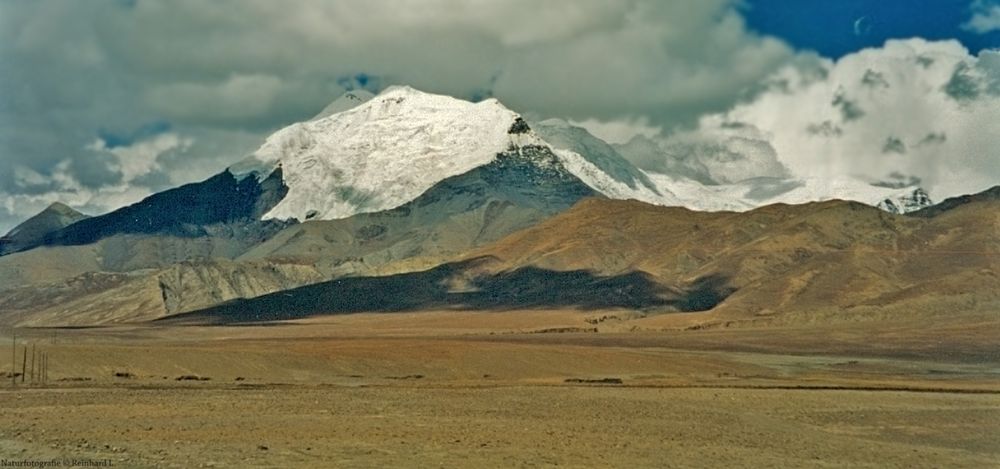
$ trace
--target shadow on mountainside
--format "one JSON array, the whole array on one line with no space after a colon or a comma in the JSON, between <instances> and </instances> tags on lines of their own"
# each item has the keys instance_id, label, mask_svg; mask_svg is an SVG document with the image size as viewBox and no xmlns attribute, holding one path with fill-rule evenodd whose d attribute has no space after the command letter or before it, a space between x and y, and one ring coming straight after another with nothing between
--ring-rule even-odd
<instances>
[{"instance_id":1,"label":"shadow on mountainside","mask_svg":"<svg viewBox=\"0 0 1000 469\"><path fill-rule=\"evenodd\" d=\"M586 270L558 271L529 267L497 273L469 274L469 270L477 260L442 265L426 271L378 277L356 277L339 279L248 299L235 300L214 307L160 319L160 323L229 324L298 319L326 315L372 312L406 312L447 309L480 311L520 309L570 308L588 310L614 308L644 309L651 308L679 311L705 311L713 308L732 293L724 276L699 279L688 289L678 289L660 284L650 275L643 272L632 272L611 276L602 276Z\"/></svg>"}]
</instances>

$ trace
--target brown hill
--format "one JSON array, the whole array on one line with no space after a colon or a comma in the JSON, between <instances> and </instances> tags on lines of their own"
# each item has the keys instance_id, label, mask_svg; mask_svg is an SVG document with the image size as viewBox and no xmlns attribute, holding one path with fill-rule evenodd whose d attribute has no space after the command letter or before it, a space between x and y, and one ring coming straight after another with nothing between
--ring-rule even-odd
<instances>
[{"instance_id":1,"label":"brown hill","mask_svg":"<svg viewBox=\"0 0 1000 469\"><path fill-rule=\"evenodd\" d=\"M161 237L129 241L128 246L153 243L140 249L125 250L103 245L47 248L0 258L8 267L23 260L23 269L0 269L11 276L46 277L48 270L63 272L62 281L30 285L0 293L5 323L78 325L151 319L194 311L185 317L230 321L285 319L362 311L419 311L427 309L510 310L510 309L630 309L646 312L710 311L698 316L692 324L762 323L995 314L1000 309L1000 202L995 197L969 197L961 203L922 217L893 215L865 205L840 200L802 205L774 205L747 212L698 212L631 201L586 199L562 213L464 254L457 254L540 214L520 206L497 212L493 204L478 205L456 216L445 211L407 209L362 215L337 222L306 223L287 230L243 255L238 261L207 260L155 266L166 252L190 256L196 247L208 255L226 251L232 247L215 245L196 246ZM67 265L46 267L32 259L76 259L76 275L65 275ZM163 270L128 271L128 274L82 272L148 265ZM45 249L97 250L48 256ZM215 307L234 298L250 298Z\"/></svg>"},{"instance_id":2,"label":"brown hill","mask_svg":"<svg viewBox=\"0 0 1000 469\"><path fill-rule=\"evenodd\" d=\"M927 219L892 215L858 203L834 201L793 206L775 205L744 213L709 213L651 206L637 202L602 200L587 200L560 215L471 254L497 257L505 269L528 265L555 270L589 268L606 275L630 271L648 272L665 284L685 289L711 279L719 296L731 293L715 310L719 316L748 317L795 311L877 314L888 309L917 308L921 313L996 312L1000 293L1000 201L985 199L955 207Z\"/></svg>"},{"instance_id":3,"label":"brown hill","mask_svg":"<svg viewBox=\"0 0 1000 469\"><path fill-rule=\"evenodd\" d=\"M186 237L155 235L115 235L90 244L69 246L45 246L0 257L0 296L9 289L63 282L89 272L126 273L151 269L166 268L176 263L209 258L233 259L273 233L226 233L227 227L219 226L220 233L214 236Z\"/></svg>"},{"instance_id":4,"label":"brown hill","mask_svg":"<svg viewBox=\"0 0 1000 469\"><path fill-rule=\"evenodd\" d=\"M162 269L130 272L88 272L63 281L11 289L0 294L1 323L23 326L85 326L111 323L144 321L215 305L234 298L253 297L325 280L317 270L309 266L255 262L235 262L223 259L180 262Z\"/></svg>"},{"instance_id":5,"label":"brown hill","mask_svg":"<svg viewBox=\"0 0 1000 469\"><path fill-rule=\"evenodd\" d=\"M430 270L380 277L358 277L333 281L215 307L183 316L185 321L231 322L273 320L365 311L417 311L429 309L489 310L570 308L577 309L624 308L649 312L710 311L699 318L700 327L717 323L801 322L894 317L904 314L908 318L993 314L1000 308L1000 202L989 200L968 203L929 218L896 216L862 204L839 201L794 205L774 205L744 213L710 213L660 207L633 201L587 199L559 215L466 254L466 261L445 264Z\"/></svg>"}]
</instances>

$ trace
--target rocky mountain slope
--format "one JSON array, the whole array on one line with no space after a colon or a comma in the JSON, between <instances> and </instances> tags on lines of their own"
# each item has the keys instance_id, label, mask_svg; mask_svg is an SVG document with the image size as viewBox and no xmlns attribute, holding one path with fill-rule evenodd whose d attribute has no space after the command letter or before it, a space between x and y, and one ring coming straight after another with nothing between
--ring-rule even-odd
<instances>
[{"instance_id":1,"label":"rocky mountain slope","mask_svg":"<svg viewBox=\"0 0 1000 469\"><path fill-rule=\"evenodd\" d=\"M303 265L244 262L237 263L223 259L180 262L158 270L125 272L105 272L89 271L62 282L55 282L10 289L0 292L1 323L22 326L85 326L114 323L146 321L190 310L207 307L235 298L254 297L320 281L325 279L315 268Z\"/></svg>"},{"instance_id":2,"label":"rocky mountain slope","mask_svg":"<svg viewBox=\"0 0 1000 469\"><path fill-rule=\"evenodd\" d=\"M179 262L212 259L233 259L267 239L282 227L278 224L272 224L261 230L259 225L249 229L245 226L235 225L215 225L206 227L212 235L194 237L139 234L114 235L89 244L68 246L47 246L0 257L0 292L13 288L64 281L88 272L124 273L164 268Z\"/></svg>"},{"instance_id":3,"label":"rocky mountain slope","mask_svg":"<svg viewBox=\"0 0 1000 469\"><path fill-rule=\"evenodd\" d=\"M960 196L947 199L937 204L909 213L913 216L927 218L936 216L942 213L968 204L979 203L984 203L1000 201L1000 185L979 193Z\"/></svg>"},{"instance_id":4,"label":"rocky mountain slope","mask_svg":"<svg viewBox=\"0 0 1000 469\"><path fill-rule=\"evenodd\" d=\"M365 274L433 265L473 247L483 245L567 209L581 199L600 195L567 170L560 159L547 147L539 146L510 147L490 163L461 175L445 179L412 201L387 211L360 214L340 220L307 222L288 229L244 254L240 259L254 259L315 265L330 276Z\"/></svg>"},{"instance_id":5,"label":"rocky mountain slope","mask_svg":"<svg viewBox=\"0 0 1000 469\"><path fill-rule=\"evenodd\" d=\"M44 210L14 228L0 239L0 255L24 250L41 244L47 235L60 230L70 225L87 218L87 216L59 202L55 202Z\"/></svg>"},{"instance_id":6,"label":"rocky mountain slope","mask_svg":"<svg viewBox=\"0 0 1000 469\"><path fill-rule=\"evenodd\" d=\"M79 260L81 265L46 271L37 278L9 278L8 291L0 291L0 305L13 313L1 317L23 324L77 324L139 321L183 312L237 298L246 298L343 276L410 270L434 265L563 211L584 197L600 196L568 171L559 158L544 146L511 147L492 162L462 175L443 180L415 200L391 210L330 221L310 221L289 227L239 255L241 246L213 245L221 237L110 237L94 245L37 249L0 259L0 271L36 273L33 262L47 262L67 255ZM186 256L170 255L169 245ZM152 265L162 270L135 271ZM153 265L157 259L171 260L165 264ZM115 258L107 253L131 253ZM60 281L41 282L46 276ZM236 258L240 262L228 262L224 258ZM203 253L190 262L193 253ZM184 274L169 274L180 269Z\"/></svg>"},{"instance_id":7,"label":"rocky mountain slope","mask_svg":"<svg viewBox=\"0 0 1000 469\"><path fill-rule=\"evenodd\" d=\"M222 305L184 315L178 320L218 322L270 320L364 311L406 311L447 308L482 310L532 308L630 308L649 312L706 311L705 324L762 321L811 321L857 319L898 315L990 314L1000 307L1000 207L994 199L966 204L928 218L898 216L855 202L833 201L792 206L777 204L743 213L711 213L660 207L634 201L586 199L567 211L468 254L466 260L423 271L387 276L354 277Z\"/></svg>"},{"instance_id":8,"label":"rocky mountain slope","mask_svg":"<svg viewBox=\"0 0 1000 469\"><path fill-rule=\"evenodd\" d=\"M16 251L23 251L42 246L75 246L92 244L117 235L156 235L191 238L233 235L245 235L251 243L288 225L285 221L260 221L261 217L283 197L287 189L282 183L281 171L279 167L262 180L249 179L237 180L228 170L201 182L189 184L152 195L137 203L100 216L83 218L54 230L46 230L43 236L34 236L31 242L20 242Z\"/></svg>"}]
</instances>

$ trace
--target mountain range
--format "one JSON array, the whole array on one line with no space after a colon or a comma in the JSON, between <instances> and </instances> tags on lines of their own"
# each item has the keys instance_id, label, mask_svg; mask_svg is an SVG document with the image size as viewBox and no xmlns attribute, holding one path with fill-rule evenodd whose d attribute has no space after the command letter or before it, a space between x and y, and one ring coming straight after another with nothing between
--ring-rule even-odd
<instances>
[{"instance_id":1,"label":"mountain range","mask_svg":"<svg viewBox=\"0 0 1000 469\"><path fill-rule=\"evenodd\" d=\"M921 270L936 252L997 251L996 191L935 205L920 187L886 187L855 180L754 178L730 184L710 184L679 174L650 173L631 164L616 147L561 119L530 122L492 98L476 103L394 86L376 96L360 91L347 93L310 120L291 125L272 134L257 151L206 180L157 193L133 205L90 218L58 203L10 231L0 242L0 323L28 325L87 325L148 320L169 317L251 320L366 310L387 311L429 308L538 308L548 306L634 308L656 312L710 310L724 316L745 317L821 306L852 309L901 304L893 295L912 290L906 301L929 295L953 298L941 288L967 282L980 290L995 284L996 257L957 255ZM975 294L977 304L993 304L994 296ZM302 298L292 306L274 294Z\"/></svg>"},{"instance_id":2,"label":"mountain range","mask_svg":"<svg viewBox=\"0 0 1000 469\"><path fill-rule=\"evenodd\" d=\"M773 205L746 212L701 212L628 201L590 198L553 217L432 268L387 275L350 276L250 299L238 300L172 317L167 321L222 324L308 318L319 315L374 311L553 309L626 310L648 313L708 312L704 325L792 321L852 320L935 317L964 317L991 314L1000 306L1000 199L977 201L921 218L895 215L856 202L832 201L793 205Z\"/></svg>"}]
</instances>

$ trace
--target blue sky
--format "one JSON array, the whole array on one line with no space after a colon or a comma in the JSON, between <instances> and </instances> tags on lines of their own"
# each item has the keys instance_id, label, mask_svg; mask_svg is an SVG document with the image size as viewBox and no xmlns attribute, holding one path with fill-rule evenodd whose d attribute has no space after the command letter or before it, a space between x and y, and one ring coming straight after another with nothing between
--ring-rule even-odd
<instances>
[{"instance_id":1,"label":"blue sky","mask_svg":"<svg viewBox=\"0 0 1000 469\"><path fill-rule=\"evenodd\" d=\"M826 57L837 58L863 48L881 46L888 39L900 39L919 37L930 40L957 39L974 54L985 48L1000 47L1000 29L982 35L961 27L973 14L971 0L751 0L741 9L750 28L761 33L780 37L796 48L813 50Z\"/></svg>"}]
</instances>

